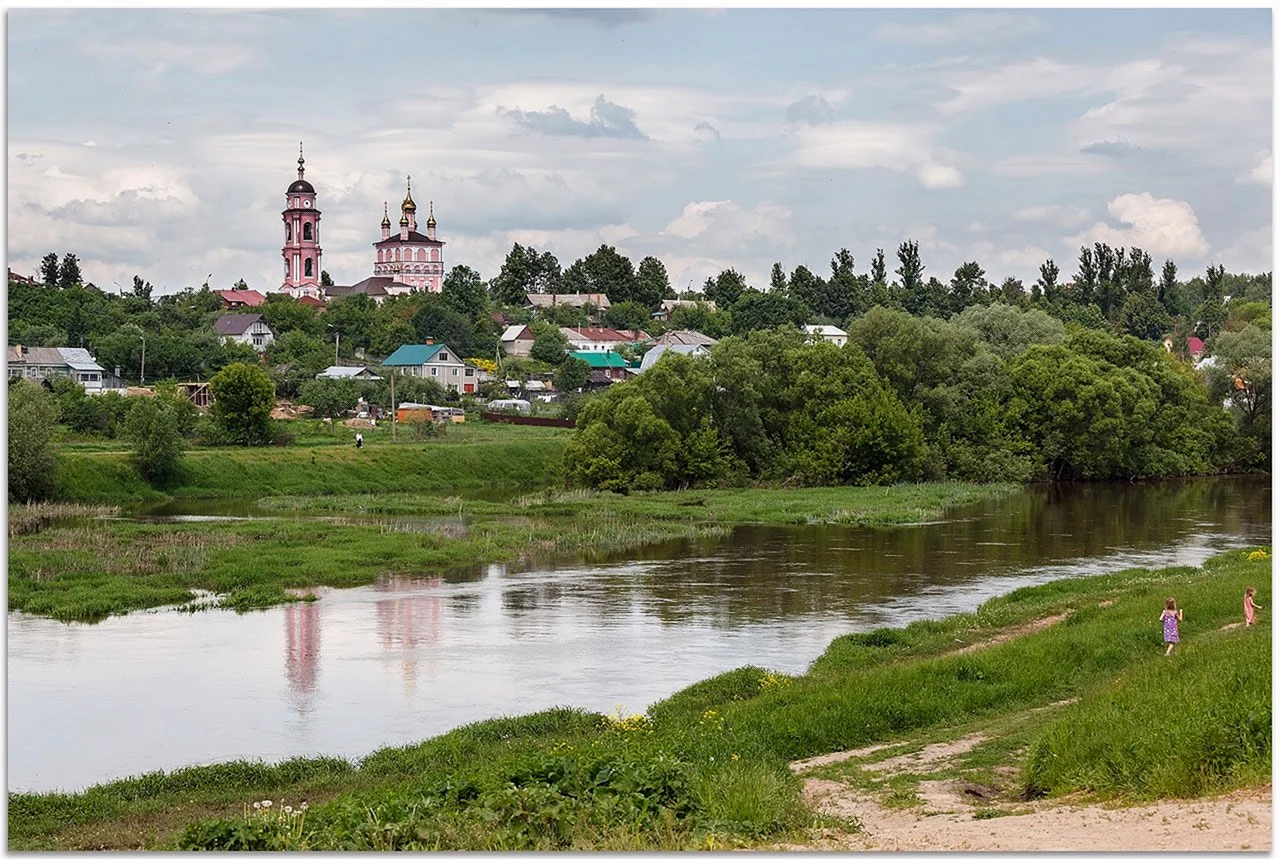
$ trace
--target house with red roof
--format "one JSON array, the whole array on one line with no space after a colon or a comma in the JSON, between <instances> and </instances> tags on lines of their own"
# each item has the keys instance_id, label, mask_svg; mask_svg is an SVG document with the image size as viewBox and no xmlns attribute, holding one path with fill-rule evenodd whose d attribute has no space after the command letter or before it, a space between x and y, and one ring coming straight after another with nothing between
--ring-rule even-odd
<instances>
[{"instance_id":1,"label":"house with red roof","mask_svg":"<svg viewBox=\"0 0 1280 859\"><path fill-rule=\"evenodd\" d=\"M259 307L265 303L265 296L255 290L235 288L230 290L220 290L216 292L222 302L224 310L236 310L246 308Z\"/></svg>"},{"instance_id":2,"label":"house with red roof","mask_svg":"<svg viewBox=\"0 0 1280 859\"><path fill-rule=\"evenodd\" d=\"M621 345L632 344L648 341L651 337L642 331L622 331L609 328L581 327L561 327L560 331L568 340L570 351L579 352L608 352Z\"/></svg>"}]
</instances>

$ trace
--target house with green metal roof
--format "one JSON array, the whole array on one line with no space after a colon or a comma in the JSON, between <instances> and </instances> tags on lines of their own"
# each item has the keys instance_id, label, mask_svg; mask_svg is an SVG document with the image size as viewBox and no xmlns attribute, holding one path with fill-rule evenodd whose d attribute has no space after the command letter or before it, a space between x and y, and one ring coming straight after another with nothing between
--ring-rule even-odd
<instances>
[{"instance_id":1,"label":"house with green metal roof","mask_svg":"<svg viewBox=\"0 0 1280 859\"><path fill-rule=\"evenodd\" d=\"M598 384L606 384L613 381L625 380L633 375L632 366L623 356L616 352L598 352L574 351L569 353L569 357L575 357L587 363L591 369L591 382Z\"/></svg>"},{"instance_id":2,"label":"house with green metal roof","mask_svg":"<svg viewBox=\"0 0 1280 859\"><path fill-rule=\"evenodd\" d=\"M407 344L400 347L382 362L382 366L390 371L432 380L461 394L475 394L480 380L481 370L467 365L447 344L436 344L429 341L424 344Z\"/></svg>"}]
</instances>

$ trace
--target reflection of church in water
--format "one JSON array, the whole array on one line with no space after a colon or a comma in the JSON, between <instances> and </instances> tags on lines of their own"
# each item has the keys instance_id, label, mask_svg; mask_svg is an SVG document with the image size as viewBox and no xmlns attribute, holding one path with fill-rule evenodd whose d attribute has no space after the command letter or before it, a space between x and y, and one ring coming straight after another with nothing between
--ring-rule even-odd
<instances>
[{"instance_id":1,"label":"reflection of church in water","mask_svg":"<svg viewBox=\"0 0 1280 859\"><path fill-rule=\"evenodd\" d=\"M374 588L380 595L375 610L380 642L384 651L389 654L400 654L406 694L412 692L416 683L421 646L436 644L439 639L443 600L438 590L443 580L438 577L426 579L395 575L385 575L375 583ZM431 593L411 595L425 588L431 589Z\"/></svg>"},{"instance_id":2,"label":"reflection of church in water","mask_svg":"<svg viewBox=\"0 0 1280 859\"><path fill-rule=\"evenodd\" d=\"M320 606L315 602L293 602L284 607L285 631L285 671L295 707L301 714L310 710L318 676L320 649Z\"/></svg>"}]
</instances>

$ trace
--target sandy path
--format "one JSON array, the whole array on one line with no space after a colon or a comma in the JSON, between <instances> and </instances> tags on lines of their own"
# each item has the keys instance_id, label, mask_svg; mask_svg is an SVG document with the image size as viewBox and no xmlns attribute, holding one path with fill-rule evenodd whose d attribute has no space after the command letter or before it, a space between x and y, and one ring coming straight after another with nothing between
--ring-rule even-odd
<instances>
[{"instance_id":1,"label":"sandy path","mask_svg":"<svg viewBox=\"0 0 1280 859\"><path fill-rule=\"evenodd\" d=\"M1235 850L1270 851L1272 842L1270 788L1239 792L1219 798L1189 801L1168 801L1133 807L1072 806L1060 801L1040 801L1000 807L1031 812L977 821L972 814L979 806L969 806L953 783L922 782L920 795L927 805L907 810L885 809L874 795L832 781L806 778L803 799L815 811L861 822L862 832L853 835L831 830L816 831L813 843L778 845L783 850L1007 851L1212 851Z\"/></svg>"}]
</instances>

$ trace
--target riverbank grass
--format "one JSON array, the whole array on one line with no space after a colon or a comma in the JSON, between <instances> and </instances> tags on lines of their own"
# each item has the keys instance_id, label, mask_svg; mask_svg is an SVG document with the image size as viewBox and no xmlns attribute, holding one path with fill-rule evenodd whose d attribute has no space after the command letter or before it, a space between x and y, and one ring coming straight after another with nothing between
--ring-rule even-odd
<instances>
[{"instance_id":1,"label":"riverbank grass","mask_svg":"<svg viewBox=\"0 0 1280 859\"><path fill-rule=\"evenodd\" d=\"M15 849L61 849L101 844L110 830L114 847L161 845L223 849L235 846L325 849L668 849L757 847L802 837L814 820L799 801L800 778L788 766L789 761L880 743L907 743L910 751L936 740L980 732L986 739L920 773L873 774L874 758L835 764L825 774L885 789L885 802L912 803L916 778L947 771L988 773L990 786L1008 801L998 807L976 805L974 814L1019 813L1018 797L1041 793L1132 801L1155 796L1194 796L1267 783L1270 773L1270 673L1270 620L1264 613L1257 628L1236 627L1242 588L1268 578L1271 558L1250 561L1247 549L1218 556L1201 568L1134 570L1028 588L988 601L975 613L908 626L899 640L892 632L838 638L810 672L791 679L749 666L703 681L650 708L644 718L616 718L565 710L479 723L412 746L381 750L333 775L321 800L304 779L290 784L280 768L255 764L238 785L233 769L199 768L112 783L72 796L10 794L10 846ZM1166 659L1156 616L1167 595L1175 595L1187 613L1178 651ZM1158 774L1169 747L1156 734L1172 730L1171 746L1206 778ZM308 811L281 824L250 805L265 798ZM1100 737L1048 769L1040 764L1095 730ZM243 810L229 815L221 810L238 790ZM865 659L831 656L860 649L874 653Z\"/></svg>"},{"instance_id":2,"label":"riverbank grass","mask_svg":"<svg viewBox=\"0 0 1280 859\"><path fill-rule=\"evenodd\" d=\"M484 563L519 564L553 556L590 558L672 539L698 540L724 535L731 524L784 521L798 516L815 521L845 520L855 509L861 521L885 523L936 517L949 506L996 497L1014 488L996 485L932 484L889 487L806 490L723 490L694 493L659 493L628 497L593 493L583 496L548 496L511 504L415 494L393 495L389 501L371 502L364 496L264 498L264 506L361 515L363 519L305 517L208 522L148 523L107 518L54 520L34 533L12 535L9 548L9 608L69 621L91 621L136 609L190 602L198 589L221 595L217 605L242 611L299 599L292 591L322 587L348 587L371 584L383 575L402 573L455 576L474 575Z\"/></svg>"}]
</instances>

